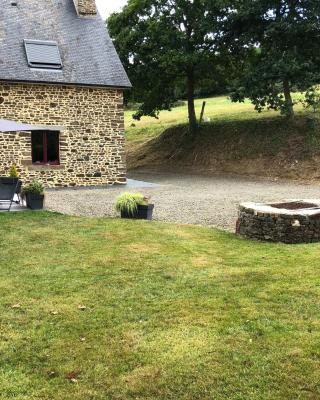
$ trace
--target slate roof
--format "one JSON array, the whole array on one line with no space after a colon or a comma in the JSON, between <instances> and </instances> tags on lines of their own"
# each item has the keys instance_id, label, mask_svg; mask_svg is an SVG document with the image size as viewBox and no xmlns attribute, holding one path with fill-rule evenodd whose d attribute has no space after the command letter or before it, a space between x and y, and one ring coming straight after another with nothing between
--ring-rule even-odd
<instances>
[{"instance_id":1,"label":"slate roof","mask_svg":"<svg viewBox=\"0 0 320 400\"><path fill-rule=\"evenodd\" d=\"M31 82L89 85L123 88L132 87L125 72L111 40L106 30L104 22L99 15L91 17L78 17L73 0L16 0L17 6L12 6L12 0L1 0L0 27L0 80ZM58 42L63 65L63 70L59 71L33 69L28 67L24 46L24 39L39 40L48 40Z\"/></svg>"}]
</instances>

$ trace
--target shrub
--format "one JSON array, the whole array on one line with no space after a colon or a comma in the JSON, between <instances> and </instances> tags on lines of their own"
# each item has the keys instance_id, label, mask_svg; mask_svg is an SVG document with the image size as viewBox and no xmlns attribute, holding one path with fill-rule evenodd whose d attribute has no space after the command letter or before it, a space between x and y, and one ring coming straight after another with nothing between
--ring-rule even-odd
<instances>
[{"instance_id":1,"label":"shrub","mask_svg":"<svg viewBox=\"0 0 320 400\"><path fill-rule=\"evenodd\" d=\"M118 212L125 212L129 214L130 215L134 215L137 211L138 205L143 205L147 204L147 200L142 194L138 193L131 193L125 192L118 197L116 202L115 207Z\"/></svg>"},{"instance_id":2,"label":"shrub","mask_svg":"<svg viewBox=\"0 0 320 400\"><path fill-rule=\"evenodd\" d=\"M125 110L135 111L138 110L141 105L141 103L132 102L128 102L125 106Z\"/></svg>"},{"instance_id":3,"label":"shrub","mask_svg":"<svg viewBox=\"0 0 320 400\"><path fill-rule=\"evenodd\" d=\"M42 195L44 192L44 187L42 183L38 181L34 181L24 188L23 192L26 194L33 194Z\"/></svg>"},{"instance_id":4,"label":"shrub","mask_svg":"<svg viewBox=\"0 0 320 400\"><path fill-rule=\"evenodd\" d=\"M173 105L173 107L181 107L186 105L186 102L182 100L176 100Z\"/></svg>"},{"instance_id":5,"label":"shrub","mask_svg":"<svg viewBox=\"0 0 320 400\"><path fill-rule=\"evenodd\" d=\"M313 112L316 113L320 110L320 85L316 86L314 86L308 90L305 94L305 98L304 105L306 108L312 108Z\"/></svg>"},{"instance_id":6,"label":"shrub","mask_svg":"<svg viewBox=\"0 0 320 400\"><path fill-rule=\"evenodd\" d=\"M9 172L9 176L13 178L17 178L19 177L17 168L15 164L14 164L10 167Z\"/></svg>"}]
</instances>

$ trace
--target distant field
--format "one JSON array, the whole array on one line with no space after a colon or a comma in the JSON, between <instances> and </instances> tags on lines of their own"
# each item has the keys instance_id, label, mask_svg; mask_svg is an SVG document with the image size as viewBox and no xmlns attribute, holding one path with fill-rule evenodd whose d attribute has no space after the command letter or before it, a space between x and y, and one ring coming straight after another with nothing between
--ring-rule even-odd
<instances>
[{"instance_id":1,"label":"distant field","mask_svg":"<svg viewBox=\"0 0 320 400\"><path fill-rule=\"evenodd\" d=\"M171 126L187 123L187 102L185 105L172 109L172 111L162 111L157 119L150 117L143 117L139 122L132 118L134 111L128 109L125 113L126 136L128 140L141 140L158 135L166 129ZM256 112L252 104L248 100L244 103L232 103L227 96L221 96L203 99L198 99L195 101L197 117L199 117L201 110L202 102L206 101L205 117L210 118L211 121L230 121L256 119L279 115L279 112L269 111L265 111L261 113ZM302 105L296 105L296 111L302 111ZM297 93L296 100L302 96Z\"/></svg>"}]
</instances>

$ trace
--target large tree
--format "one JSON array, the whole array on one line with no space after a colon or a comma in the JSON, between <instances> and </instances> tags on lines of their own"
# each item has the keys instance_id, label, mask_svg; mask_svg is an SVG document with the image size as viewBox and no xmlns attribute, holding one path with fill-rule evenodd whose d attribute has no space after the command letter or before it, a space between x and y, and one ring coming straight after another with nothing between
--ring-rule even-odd
<instances>
[{"instance_id":1,"label":"large tree","mask_svg":"<svg viewBox=\"0 0 320 400\"><path fill-rule=\"evenodd\" d=\"M149 115L156 116L161 109L170 109L177 98L177 88L184 87L188 103L188 111L190 131L195 132L197 124L194 102L195 90L204 79L212 79L216 72L221 75L221 62L226 68L231 56L221 48L221 25L226 15L225 0L130 0L121 12L111 15L107 22L109 31L122 60L125 65L134 86L134 97L141 105L135 116L138 120L142 115Z\"/></svg>"},{"instance_id":2,"label":"large tree","mask_svg":"<svg viewBox=\"0 0 320 400\"><path fill-rule=\"evenodd\" d=\"M233 2L228 19L230 23L229 30L230 36L238 46L251 51L251 58L241 79L236 82L232 96L233 101L243 101L246 97L250 98L259 112L266 107L280 111L289 117L294 117L294 101L292 97L292 90L305 91L320 81L320 0L239 0Z\"/></svg>"}]
</instances>

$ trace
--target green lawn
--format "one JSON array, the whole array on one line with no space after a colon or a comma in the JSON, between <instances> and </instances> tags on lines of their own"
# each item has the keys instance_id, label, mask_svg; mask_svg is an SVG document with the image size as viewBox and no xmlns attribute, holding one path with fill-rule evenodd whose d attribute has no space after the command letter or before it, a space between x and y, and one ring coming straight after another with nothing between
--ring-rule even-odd
<instances>
[{"instance_id":1,"label":"green lawn","mask_svg":"<svg viewBox=\"0 0 320 400\"><path fill-rule=\"evenodd\" d=\"M162 111L157 119L150 117L143 117L139 122L132 118L134 111L128 109L125 113L126 136L128 140L144 140L155 136L161 133L166 129L175 125L187 123L187 105L176 107L169 111ZM209 118L212 122L217 121L236 121L247 120L278 116L280 112L269 111L265 111L261 113L257 113L249 100L244 103L232 103L227 96L221 96L204 99L197 99L195 103L197 115L199 118L203 100L207 101L206 102L205 116ZM297 112L302 112L302 105L298 104L295 108ZM301 98L301 94L295 94L294 97L296 101Z\"/></svg>"},{"instance_id":2,"label":"green lawn","mask_svg":"<svg viewBox=\"0 0 320 400\"><path fill-rule=\"evenodd\" d=\"M319 369L320 365L320 281L319 266L320 244L294 246L276 245L246 241L224 232L198 227L107 219L69 217L43 212L35 213L1 214L0 293L0 365L0 399L30 400L34 399L67 400L99 399L104 400L221 400L249 400L320 399Z\"/></svg>"}]
</instances>

